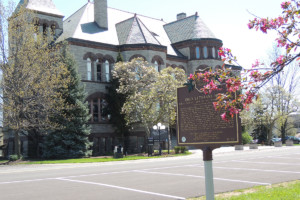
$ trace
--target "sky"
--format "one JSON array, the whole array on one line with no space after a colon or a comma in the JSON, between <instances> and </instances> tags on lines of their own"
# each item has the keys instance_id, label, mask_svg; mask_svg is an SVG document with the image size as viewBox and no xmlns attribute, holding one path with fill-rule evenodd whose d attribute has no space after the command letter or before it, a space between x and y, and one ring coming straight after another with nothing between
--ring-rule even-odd
<instances>
[{"instance_id":1,"label":"sky","mask_svg":"<svg viewBox=\"0 0 300 200\"><path fill-rule=\"evenodd\" d=\"M218 39L223 40L223 46L231 49L233 53L238 59L238 64L248 69L256 59L267 59L273 45L276 37L276 33L265 34L254 30L249 30L247 24L249 20L254 18L254 15L260 17L276 17L281 13L281 9L280 5L283 0L212 0L210 1L204 0L123 0L108 0L108 6L114 8L131 12L159 19L163 19L166 22L171 22L176 20L176 14L184 12L189 16L198 12L198 14ZM89 0L52 0L58 9L65 15L65 19L75 12L87 3ZM19 0L13 0L18 4Z\"/></svg>"}]
</instances>

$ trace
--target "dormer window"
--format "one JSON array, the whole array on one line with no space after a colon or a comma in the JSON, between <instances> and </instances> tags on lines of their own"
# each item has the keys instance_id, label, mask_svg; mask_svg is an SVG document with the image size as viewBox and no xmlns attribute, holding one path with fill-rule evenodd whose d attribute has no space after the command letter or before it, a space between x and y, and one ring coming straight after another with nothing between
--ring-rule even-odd
<instances>
[{"instance_id":1,"label":"dormer window","mask_svg":"<svg viewBox=\"0 0 300 200\"><path fill-rule=\"evenodd\" d=\"M198 47L196 47L196 59L200 59L200 48Z\"/></svg>"},{"instance_id":2,"label":"dormer window","mask_svg":"<svg viewBox=\"0 0 300 200\"><path fill-rule=\"evenodd\" d=\"M203 54L204 58L208 58L208 51L206 46L204 46L203 49Z\"/></svg>"}]
</instances>

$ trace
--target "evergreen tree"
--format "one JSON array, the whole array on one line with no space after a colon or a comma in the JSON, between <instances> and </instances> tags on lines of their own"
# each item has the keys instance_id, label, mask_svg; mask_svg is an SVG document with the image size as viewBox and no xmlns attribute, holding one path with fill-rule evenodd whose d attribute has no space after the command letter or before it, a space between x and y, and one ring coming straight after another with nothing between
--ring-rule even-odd
<instances>
[{"instance_id":1,"label":"evergreen tree","mask_svg":"<svg viewBox=\"0 0 300 200\"><path fill-rule=\"evenodd\" d=\"M107 97L108 104L106 112L111 115L111 117L110 121L114 126L116 128L115 131L117 134L121 139L123 143L124 148L124 152L126 152L128 147L128 142L126 142L130 133L129 128L126 123L125 116L121 111L124 103L126 100L127 95L125 94L118 93L117 90L118 89L120 84L118 79L114 78L110 81L110 85L111 86L107 87L108 92ZM119 52L117 57L117 61L115 62L123 62L123 59L121 53Z\"/></svg>"},{"instance_id":2,"label":"evergreen tree","mask_svg":"<svg viewBox=\"0 0 300 200\"><path fill-rule=\"evenodd\" d=\"M76 64L68 49L66 44L61 55L64 62L68 66L69 74L71 80L69 84L67 89L62 89L61 92L67 104L68 104L72 107L69 109L65 109L60 115L56 116L53 120L57 123L63 125L63 128L53 131L46 136L44 142L43 157L48 158L65 158L86 157L91 155L91 151L90 148L92 144L88 139L88 137L90 134L90 128L88 122L90 118L88 106L84 101L85 101L84 87L80 83L80 79L78 75Z\"/></svg>"}]
</instances>

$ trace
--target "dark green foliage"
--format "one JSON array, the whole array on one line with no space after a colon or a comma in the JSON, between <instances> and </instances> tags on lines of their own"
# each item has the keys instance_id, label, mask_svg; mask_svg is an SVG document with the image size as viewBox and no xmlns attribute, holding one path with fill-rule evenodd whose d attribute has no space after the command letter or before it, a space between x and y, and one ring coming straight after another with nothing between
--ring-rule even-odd
<instances>
[{"instance_id":1,"label":"dark green foliage","mask_svg":"<svg viewBox=\"0 0 300 200\"><path fill-rule=\"evenodd\" d=\"M191 92L194 88L193 81L194 80L191 79L187 80L187 81L184 85L188 87L188 91Z\"/></svg>"},{"instance_id":2,"label":"dark green foliage","mask_svg":"<svg viewBox=\"0 0 300 200\"><path fill-rule=\"evenodd\" d=\"M119 50L117 58L116 63L121 62L123 62L123 58L120 52Z\"/></svg>"},{"instance_id":3,"label":"dark green foliage","mask_svg":"<svg viewBox=\"0 0 300 200\"><path fill-rule=\"evenodd\" d=\"M88 124L90 117L88 107L85 101L84 87L80 84L80 80L78 75L77 68L76 64L73 58L68 51L67 47L64 47L62 54L62 58L67 65L71 77L71 81L68 86L68 90L62 90L61 92L65 100L71 107L70 109L65 109L61 115L57 116L53 119L54 122L63 126L61 129L50 132L45 138L43 148L43 157L48 158L68 158L87 157L91 155L91 151L90 148L92 144L89 141L88 137L90 134L90 128Z\"/></svg>"},{"instance_id":4,"label":"dark green foliage","mask_svg":"<svg viewBox=\"0 0 300 200\"><path fill-rule=\"evenodd\" d=\"M175 153L175 154L179 154L179 153L181 149L181 147L180 146L176 146L174 147Z\"/></svg>"},{"instance_id":5,"label":"dark green foliage","mask_svg":"<svg viewBox=\"0 0 300 200\"><path fill-rule=\"evenodd\" d=\"M248 132L243 132L242 135L242 143L244 144L248 144L252 141L252 137L250 136Z\"/></svg>"},{"instance_id":6,"label":"dark green foliage","mask_svg":"<svg viewBox=\"0 0 300 200\"><path fill-rule=\"evenodd\" d=\"M187 150L186 146L181 146L180 149L181 153L185 153L186 149Z\"/></svg>"},{"instance_id":7,"label":"dark green foliage","mask_svg":"<svg viewBox=\"0 0 300 200\"><path fill-rule=\"evenodd\" d=\"M115 129L115 131L120 138L121 138L123 143L122 146L124 146L124 152L126 152L128 147L128 142L127 144L126 139L129 135L129 128L126 123L125 116L121 111L122 111L123 104L125 103L127 95L118 93L117 90L119 87L119 83L118 79L113 78L110 82L110 86L108 87L107 88L108 93L106 97L108 103L107 110L105 110L106 114L110 114L111 116L110 122L114 125ZM122 62L123 60L121 53L119 51L117 58L117 62Z\"/></svg>"},{"instance_id":8,"label":"dark green foliage","mask_svg":"<svg viewBox=\"0 0 300 200\"><path fill-rule=\"evenodd\" d=\"M258 139L258 143L262 143L266 144L267 142L267 130L266 126L262 125L257 125L255 129L253 130L252 134L251 134L254 139Z\"/></svg>"},{"instance_id":9,"label":"dark green foliage","mask_svg":"<svg viewBox=\"0 0 300 200\"><path fill-rule=\"evenodd\" d=\"M19 158L19 156L17 155L10 155L9 157L9 161L17 161Z\"/></svg>"}]
</instances>

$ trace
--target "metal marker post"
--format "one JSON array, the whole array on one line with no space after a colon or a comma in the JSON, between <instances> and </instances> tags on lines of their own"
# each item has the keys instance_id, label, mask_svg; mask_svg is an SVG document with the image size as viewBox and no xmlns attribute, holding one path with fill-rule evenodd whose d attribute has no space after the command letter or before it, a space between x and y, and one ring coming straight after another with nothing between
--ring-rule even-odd
<instances>
[{"instance_id":1,"label":"metal marker post","mask_svg":"<svg viewBox=\"0 0 300 200\"><path fill-rule=\"evenodd\" d=\"M203 153L204 166L205 170L205 177L206 195L206 200L214 200L214 185L213 178L212 157L212 150L214 150L210 147L204 147L206 148L202 149Z\"/></svg>"}]
</instances>

